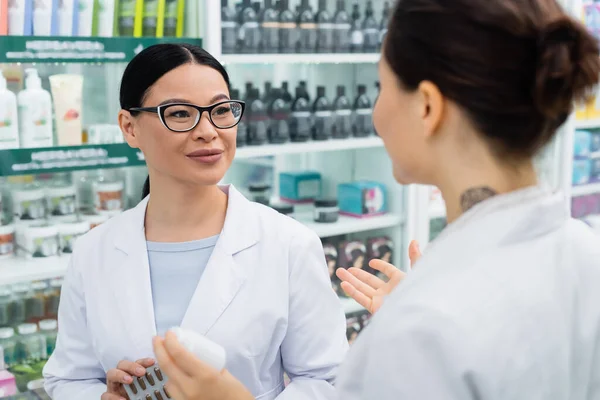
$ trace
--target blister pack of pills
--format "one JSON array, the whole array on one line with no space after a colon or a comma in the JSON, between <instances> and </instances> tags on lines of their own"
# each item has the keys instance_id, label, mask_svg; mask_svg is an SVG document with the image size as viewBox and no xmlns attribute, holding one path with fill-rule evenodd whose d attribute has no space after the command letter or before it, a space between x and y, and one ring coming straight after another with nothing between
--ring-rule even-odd
<instances>
[{"instance_id":1,"label":"blister pack of pills","mask_svg":"<svg viewBox=\"0 0 600 400\"><path fill-rule=\"evenodd\" d=\"M146 375L143 377L133 377L133 383L124 386L130 400L166 400L171 398L169 394L164 387L167 380L158 366L152 366L146 369Z\"/></svg>"}]
</instances>

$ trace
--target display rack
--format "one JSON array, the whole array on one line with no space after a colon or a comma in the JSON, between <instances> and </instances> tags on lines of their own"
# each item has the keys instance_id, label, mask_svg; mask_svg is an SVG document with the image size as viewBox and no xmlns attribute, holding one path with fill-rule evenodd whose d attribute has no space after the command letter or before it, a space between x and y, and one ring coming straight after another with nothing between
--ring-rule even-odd
<instances>
[{"instance_id":1,"label":"display rack","mask_svg":"<svg viewBox=\"0 0 600 400\"><path fill-rule=\"evenodd\" d=\"M370 54L351 53L345 54L342 53L338 54L332 54L237 54L235 55L225 54L221 56L220 60L224 65L243 64L247 65L252 64L344 64L374 64L378 62L380 58L380 53Z\"/></svg>"}]
</instances>

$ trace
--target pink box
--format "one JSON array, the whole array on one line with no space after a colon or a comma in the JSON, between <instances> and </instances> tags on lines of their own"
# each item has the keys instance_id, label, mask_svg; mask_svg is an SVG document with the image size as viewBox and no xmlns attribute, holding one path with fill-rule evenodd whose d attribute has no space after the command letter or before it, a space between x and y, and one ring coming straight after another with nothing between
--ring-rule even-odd
<instances>
[{"instance_id":1,"label":"pink box","mask_svg":"<svg viewBox=\"0 0 600 400\"><path fill-rule=\"evenodd\" d=\"M1 398L18 394L15 377L9 372L5 370L0 371L0 398Z\"/></svg>"}]
</instances>

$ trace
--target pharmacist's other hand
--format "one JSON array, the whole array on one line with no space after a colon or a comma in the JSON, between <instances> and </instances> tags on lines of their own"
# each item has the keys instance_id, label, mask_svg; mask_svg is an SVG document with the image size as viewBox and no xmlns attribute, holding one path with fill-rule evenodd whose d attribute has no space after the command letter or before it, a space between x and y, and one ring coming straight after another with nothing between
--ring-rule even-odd
<instances>
[{"instance_id":1,"label":"pharmacist's other hand","mask_svg":"<svg viewBox=\"0 0 600 400\"><path fill-rule=\"evenodd\" d=\"M116 368L112 369L107 372L107 392L101 396L101 400L124 400L128 398L123 385L127 385L133 382L134 377L143 377L146 373L146 368L154 365L155 361L149 357L135 362L124 360L119 362Z\"/></svg>"},{"instance_id":2,"label":"pharmacist's other hand","mask_svg":"<svg viewBox=\"0 0 600 400\"><path fill-rule=\"evenodd\" d=\"M176 400L255 400L251 393L235 378L226 370L218 371L208 365L186 350L179 342L176 335L169 331L164 339L158 337L154 338L154 350L159 366L168 378L166 388L171 397Z\"/></svg>"},{"instance_id":3,"label":"pharmacist's other hand","mask_svg":"<svg viewBox=\"0 0 600 400\"><path fill-rule=\"evenodd\" d=\"M364 307L372 314L376 313L383 303L384 299L404 278L406 274L391 264L381 260L375 259L369 262L369 266L374 269L381 272L388 278L387 282L374 275L363 270L355 268L345 269L341 268L336 271L336 274L341 281L341 286L345 293ZM409 256L411 263L411 267L415 265L421 254L417 241L412 241L409 246Z\"/></svg>"}]
</instances>

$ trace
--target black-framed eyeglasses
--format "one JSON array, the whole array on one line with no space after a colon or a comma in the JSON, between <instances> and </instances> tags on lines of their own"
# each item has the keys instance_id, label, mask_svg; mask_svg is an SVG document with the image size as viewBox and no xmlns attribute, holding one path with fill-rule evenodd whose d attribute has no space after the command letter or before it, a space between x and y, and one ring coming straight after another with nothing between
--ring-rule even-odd
<instances>
[{"instance_id":1,"label":"black-framed eyeglasses","mask_svg":"<svg viewBox=\"0 0 600 400\"><path fill-rule=\"evenodd\" d=\"M198 124L204 112L208 112L210 122L218 129L226 129L234 127L239 123L243 115L245 108L245 102L236 100L226 100L207 107L203 107L191 104L183 103L174 103L151 107L130 108L128 111L133 112L149 112L158 114L163 125L168 129L174 132L187 132L193 130Z\"/></svg>"}]
</instances>

